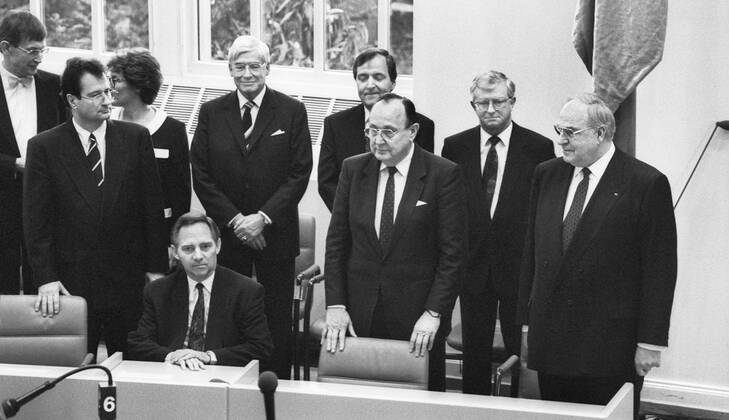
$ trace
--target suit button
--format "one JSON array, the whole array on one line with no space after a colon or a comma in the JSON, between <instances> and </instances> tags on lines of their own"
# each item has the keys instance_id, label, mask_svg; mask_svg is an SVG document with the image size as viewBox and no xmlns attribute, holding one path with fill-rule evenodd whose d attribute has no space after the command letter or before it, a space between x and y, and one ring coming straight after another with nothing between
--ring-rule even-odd
<instances>
[{"instance_id":1,"label":"suit button","mask_svg":"<svg viewBox=\"0 0 729 420\"><path fill-rule=\"evenodd\" d=\"M572 306L574 302L572 299L568 299L566 300L567 306Z\"/></svg>"}]
</instances>

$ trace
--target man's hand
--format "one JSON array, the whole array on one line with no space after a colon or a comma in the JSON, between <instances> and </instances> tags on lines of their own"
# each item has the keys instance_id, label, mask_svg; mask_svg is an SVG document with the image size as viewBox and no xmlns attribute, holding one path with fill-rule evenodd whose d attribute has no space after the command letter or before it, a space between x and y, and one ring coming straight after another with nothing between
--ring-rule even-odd
<instances>
[{"instance_id":1,"label":"man's hand","mask_svg":"<svg viewBox=\"0 0 729 420\"><path fill-rule=\"evenodd\" d=\"M263 234L261 234L256 236L250 237L247 238L247 241L244 241L245 244L252 248L260 251L261 250L266 247L266 242L264 237Z\"/></svg>"},{"instance_id":2,"label":"man's hand","mask_svg":"<svg viewBox=\"0 0 729 420\"><path fill-rule=\"evenodd\" d=\"M656 350L651 350L647 349L637 346L635 356L634 362L637 375L642 376L646 376L652 367L660 367L661 352Z\"/></svg>"},{"instance_id":3,"label":"man's hand","mask_svg":"<svg viewBox=\"0 0 729 420\"><path fill-rule=\"evenodd\" d=\"M15 170L19 173L23 173L25 169L25 165L26 161L25 162L25 157L17 157L15 161Z\"/></svg>"},{"instance_id":4,"label":"man's hand","mask_svg":"<svg viewBox=\"0 0 729 420\"><path fill-rule=\"evenodd\" d=\"M265 226L265 219L261 214L256 213L245 216L243 216L241 220L237 215L234 219L233 229L236 236L240 239L245 242L244 237L251 238L259 235L262 233Z\"/></svg>"},{"instance_id":5,"label":"man's hand","mask_svg":"<svg viewBox=\"0 0 729 420\"><path fill-rule=\"evenodd\" d=\"M60 312L60 294L71 295L59 280L55 282L51 282L43 285L38 288L38 293L34 308L36 312L40 312L43 317L52 317Z\"/></svg>"},{"instance_id":6,"label":"man's hand","mask_svg":"<svg viewBox=\"0 0 729 420\"><path fill-rule=\"evenodd\" d=\"M322 334L321 342L319 343L323 345L326 340L326 350L333 353L337 351L337 344L339 344L339 350L344 351L346 332L348 331L352 337L357 337L347 311L343 308L327 308L326 313L326 326Z\"/></svg>"},{"instance_id":7,"label":"man's hand","mask_svg":"<svg viewBox=\"0 0 729 420\"><path fill-rule=\"evenodd\" d=\"M164 277L164 273L160 273L146 272L145 275L148 281L151 282L163 277Z\"/></svg>"},{"instance_id":8,"label":"man's hand","mask_svg":"<svg viewBox=\"0 0 729 420\"><path fill-rule=\"evenodd\" d=\"M205 364L209 364L211 360L209 355L205 352L202 352L190 349L180 349L168 354L165 359L165 363L177 364L184 370L192 370L196 371L205 369Z\"/></svg>"},{"instance_id":9,"label":"man's hand","mask_svg":"<svg viewBox=\"0 0 729 420\"><path fill-rule=\"evenodd\" d=\"M432 350L436 334L440 324L440 317L435 317L429 314L426 310L417 321L413 329L410 340L410 353L415 353L415 357L422 357L426 354L426 350L428 351Z\"/></svg>"}]
</instances>

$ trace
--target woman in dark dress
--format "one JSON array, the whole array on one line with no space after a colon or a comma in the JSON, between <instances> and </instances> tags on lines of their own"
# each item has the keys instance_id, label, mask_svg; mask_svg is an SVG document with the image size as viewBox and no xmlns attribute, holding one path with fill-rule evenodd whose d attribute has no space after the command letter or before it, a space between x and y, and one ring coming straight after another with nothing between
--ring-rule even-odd
<instances>
[{"instance_id":1,"label":"woman in dark dress","mask_svg":"<svg viewBox=\"0 0 729 420\"><path fill-rule=\"evenodd\" d=\"M159 62L146 49L133 49L117 55L108 62L112 87L117 93L113 104L112 119L132 122L145 126L150 132L163 189L165 218L169 230L176 219L181 215L189 211L191 199L191 179L189 163L189 145L185 125L152 105L161 87L162 79Z\"/></svg>"}]
</instances>

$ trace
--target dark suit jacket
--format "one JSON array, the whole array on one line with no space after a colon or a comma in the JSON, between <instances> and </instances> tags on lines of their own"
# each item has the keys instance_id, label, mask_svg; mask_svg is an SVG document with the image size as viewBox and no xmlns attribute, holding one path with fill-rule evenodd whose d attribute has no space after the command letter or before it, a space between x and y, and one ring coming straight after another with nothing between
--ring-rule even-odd
<instances>
[{"instance_id":1,"label":"dark suit jacket","mask_svg":"<svg viewBox=\"0 0 729 420\"><path fill-rule=\"evenodd\" d=\"M541 162L554 158L553 143L546 137L513 123L502 183L493 220L489 220L489 211L481 185L480 136L480 126L475 127L452 136L445 139L442 156L460 165L463 171L468 193L469 259L467 272L464 278L464 291L476 295L490 282L500 297L517 298L518 292L518 278L527 219L529 192L534 168Z\"/></svg>"},{"instance_id":2,"label":"dark suit jacket","mask_svg":"<svg viewBox=\"0 0 729 420\"><path fill-rule=\"evenodd\" d=\"M305 107L302 103L280 92L267 88L249 139L250 148L246 153L243 147L244 141L240 110L236 91L203 104L200 110L199 121L190 151L194 188L207 212L223 229L239 211L244 215L262 211L272 219L272 224L265 227L263 234L268 245L257 254L266 259L292 258L299 253L298 220L298 203L306 190L312 165L311 143ZM233 237L230 229L224 229L222 254L232 256L249 249Z\"/></svg>"},{"instance_id":3,"label":"dark suit jacket","mask_svg":"<svg viewBox=\"0 0 729 420\"><path fill-rule=\"evenodd\" d=\"M326 117L324 122L321 147L318 168L318 189L321 197L328 209L332 210L337 184L344 159L365 152L369 152L369 142L364 135L365 121L365 112L364 105L360 104L354 107L338 112ZM434 144L434 122L423 115L418 113L415 120L421 125L414 141L421 147L429 152L433 152Z\"/></svg>"},{"instance_id":4,"label":"dark suit jacket","mask_svg":"<svg viewBox=\"0 0 729 420\"><path fill-rule=\"evenodd\" d=\"M448 319L453 307L467 247L466 230L465 191L459 167L453 163L416 147L395 221L390 247L383 252L374 227L376 199L380 163L370 152L344 160L326 243L326 305L346 305L357 335L369 336L372 313L381 287L385 316L391 334L408 341L415 323L425 310L429 309L444 314L440 332L450 329Z\"/></svg>"},{"instance_id":5,"label":"dark suit jacket","mask_svg":"<svg viewBox=\"0 0 729 420\"><path fill-rule=\"evenodd\" d=\"M528 344L529 368L555 375L619 376L631 377L635 374L634 359L637 342L667 346L670 315L676 277L676 230L669 183L664 175L649 165L616 150L584 211L571 243L563 257L561 249L561 227L567 192L574 169L560 158L543 163L535 169L520 289L520 322L529 323Z\"/></svg>"},{"instance_id":6,"label":"dark suit jacket","mask_svg":"<svg viewBox=\"0 0 729 420\"><path fill-rule=\"evenodd\" d=\"M144 285L144 271L163 272L167 269L166 237L163 220L160 184L148 131L139 125L117 121L107 121L104 183L101 189L97 187L79 137L72 122L68 121L29 140L24 186L24 232L36 286L60 280L71 294L83 296L102 307L141 305L141 292Z\"/></svg>"},{"instance_id":7,"label":"dark suit jacket","mask_svg":"<svg viewBox=\"0 0 729 420\"><path fill-rule=\"evenodd\" d=\"M207 323L204 348L215 353L218 363L222 365L244 366L251 360L267 360L270 356L273 346L264 313L264 289L259 283L219 265L216 269L212 288ZM134 360L153 361L163 362L168 353L182 348L188 328L189 308L188 304L189 290L186 273L180 269L174 273L148 284L144 290L144 311L136 331L130 332L128 340L130 358Z\"/></svg>"},{"instance_id":8,"label":"dark suit jacket","mask_svg":"<svg viewBox=\"0 0 729 420\"><path fill-rule=\"evenodd\" d=\"M0 78L0 238L4 238L11 233L18 236L18 241L20 240L22 220L21 202L22 192L22 178L16 176L15 161L20 155L6 100L3 83ZM66 117L66 110L60 95L60 79L57 75L39 70L34 77L35 81L37 113L37 132L39 133L55 126L64 121Z\"/></svg>"},{"instance_id":9,"label":"dark suit jacket","mask_svg":"<svg viewBox=\"0 0 729 420\"><path fill-rule=\"evenodd\" d=\"M161 126L152 135L152 141L155 149L166 149L170 155L166 158L157 157L156 161L162 185L164 204L164 209L171 208L171 215L168 219L168 228L183 214L190 210L191 194L188 141L185 124L171 117L167 117Z\"/></svg>"}]
</instances>

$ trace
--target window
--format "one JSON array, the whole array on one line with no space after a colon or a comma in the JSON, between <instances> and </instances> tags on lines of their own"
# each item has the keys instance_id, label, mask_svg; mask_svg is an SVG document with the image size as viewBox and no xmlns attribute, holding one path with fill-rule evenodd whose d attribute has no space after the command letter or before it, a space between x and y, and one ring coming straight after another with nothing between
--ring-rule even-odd
<instances>
[{"instance_id":1,"label":"window","mask_svg":"<svg viewBox=\"0 0 729 420\"><path fill-rule=\"evenodd\" d=\"M96 52L113 51L134 47L142 47L149 48L148 5L148 0L43 0L42 5L42 16L48 32L47 42L49 46L85 50L90 50Z\"/></svg>"},{"instance_id":2,"label":"window","mask_svg":"<svg viewBox=\"0 0 729 420\"><path fill-rule=\"evenodd\" d=\"M350 71L354 59L363 49L374 46L390 49L398 63L398 73L412 74L413 0L198 0L198 19L199 37L198 59L202 62L226 60L228 47L237 36L251 34L258 37L268 44L271 49L271 64L296 68L311 68L322 71Z\"/></svg>"},{"instance_id":3,"label":"window","mask_svg":"<svg viewBox=\"0 0 729 420\"><path fill-rule=\"evenodd\" d=\"M29 10L29 0L5 0L0 2L0 16L4 16L8 11L15 9L24 9Z\"/></svg>"}]
</instances>

